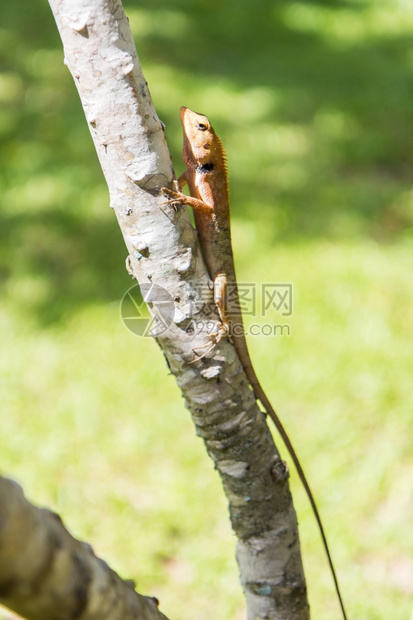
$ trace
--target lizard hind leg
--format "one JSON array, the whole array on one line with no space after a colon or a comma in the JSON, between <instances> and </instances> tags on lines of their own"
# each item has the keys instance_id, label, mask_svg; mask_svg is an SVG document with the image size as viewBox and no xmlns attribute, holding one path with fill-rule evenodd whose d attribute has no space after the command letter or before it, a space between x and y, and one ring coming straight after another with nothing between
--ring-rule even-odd
<instances>
[{"instance_id":1,"label":"lizard hind leg","mask_svg":"<svg viewBox=\"0 0 413 620\"><path fill-rule=\"evenodd\" d=\"M209 354L220 341L229 335L229 323L227 311L227 278L225 274L221 273L216 276L214 280L214 301L217 307L221 321L218 325L218 330L209 335L211 342L199 347L200 349L208 347L206 352L199 356L195 350L194 351L198 358L189 363L194 363L208 356Z\"/></svg>"},{"instance_id":2,"label":"lizard hind leg","mask_svg":"<svg viewBox=\"0 0 413 620\"><path fill-rule=\"evenodd\" d=\"M228 301L227 297L228 293L228 283L226 273L220 273L214 277L214 301L217 307L221 321L220 329L217 335L219 338L218 342L223 338L230 335L230 325L228 311Z\"/></svg>"}]
</instances>

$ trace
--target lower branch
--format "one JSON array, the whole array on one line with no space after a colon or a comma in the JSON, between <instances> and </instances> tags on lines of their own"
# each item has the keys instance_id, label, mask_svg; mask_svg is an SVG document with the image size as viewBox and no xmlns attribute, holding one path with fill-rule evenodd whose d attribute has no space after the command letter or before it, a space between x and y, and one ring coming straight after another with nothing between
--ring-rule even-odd
<instances>
[{"instance_id":1,"label":"lower branch","mask_svg":"<svg viewBox=\"0 0 413 620\"><path fill-rule=\"evenodd\" d=\"M46 509L37 508L26 500L20 487L16 482L0 477L0 603L30 620L66 620L73 617L83 620L167 620L158 609L156 599L136 593L132 582L124 581L102 560L96 557L90 545L75 539L64 526L58 515Z\"/></svg>"}]
</instances>

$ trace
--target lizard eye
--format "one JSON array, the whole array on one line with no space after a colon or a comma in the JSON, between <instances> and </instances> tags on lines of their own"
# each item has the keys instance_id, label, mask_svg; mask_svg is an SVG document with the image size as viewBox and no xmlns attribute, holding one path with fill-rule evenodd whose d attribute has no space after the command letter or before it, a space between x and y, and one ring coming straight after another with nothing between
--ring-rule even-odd
<instances>
[{"instance_id":1,"label":"lizard eye","mask_svg":"<svg viewBox=\"0 0 413 620\"><path fill-rule=\"evenodd\" d=\"M207 130L207 126L205 124L199 123L198 122L197 127L200 131L205 131Z\"/></svg>"}]
</instances>

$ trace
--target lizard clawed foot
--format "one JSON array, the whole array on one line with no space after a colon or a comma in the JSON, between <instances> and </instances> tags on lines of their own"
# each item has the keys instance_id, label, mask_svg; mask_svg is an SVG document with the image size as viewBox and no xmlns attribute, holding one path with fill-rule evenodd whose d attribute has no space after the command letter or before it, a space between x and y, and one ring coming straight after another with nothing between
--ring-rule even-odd
<instances>
[{"instance_id":1,"label":"lizard clawed foot","mask_svg":"<svg viewBox=\"0 0 413 620\"><path fill-rule=\"evenodd\" d=\"M211 351L215 348L220 341L228 335L229 331L228 326L221 323L218 327L218 331L214 333L209 336L212 342L210 343L206 343L197 349L202 349L208 347L207 351L200 356L193 348L193 351L197 358L187 363L193 364L203 359L209 355Z\"/></svg>"},{"instance_id":2,"label":"lizard clawed foot","mask_svg":"<svg viewBox=\"0 0 413 620\"><path fill-rule=\"evenodd\" d=\"M200 349L209 346L208 350L200 356L193 348L193 353L194 353L196 357L192 360L187 363L190 365L200 361L209 355L209 353L213 350L216 345L215 343L206 343L206 344L198 348Z\"/></svg>"},{"instance_id":3,"label":"lizard clawed foot","mask_svg":"<svg viewBox=\"0 0 413 620\"><path fill-rule=\"evenodd\" d=\"M215 332L210 336L216 346L221 340L222 340L229 335L229 326L223 323L220 323L218 327L218 328L217 332Z\"/></svg>"},{"instance_id":4,"label":"lizard clawed foot","mask_svg":"<svg viewBox=\"0 0 413 620\"><path fill-rule=\"evenodd\" d=\"M165 194L169 197L167 201L163 202L162 205L167 205L171 206L176 209L177 207L186 205L187 198L185 194L181 192L174 191L164 187L160 191Z\"/></svg>"}]
</instances>

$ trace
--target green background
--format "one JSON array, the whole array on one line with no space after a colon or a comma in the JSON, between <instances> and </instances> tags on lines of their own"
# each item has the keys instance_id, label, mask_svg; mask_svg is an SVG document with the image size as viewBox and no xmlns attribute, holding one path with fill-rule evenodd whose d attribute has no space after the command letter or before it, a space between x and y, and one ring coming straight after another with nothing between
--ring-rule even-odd
<instances>
[{"instance_id":1,"label":"green background","mask_svg":"<svg viewBox=\"0 0 413 620\"><path fill-rule=\"evenodd\" d=\"M224 0L147 0L125 4L153 101L166 129L178 175L181 171L179 105L185 105L209 116L226 147L230 174L234 240L238 277L243 282L293 282L295 315L285 318L274 312L268 322L289 324L291 337L250 338L250 347L258 375L281 416L303 464L321 510L351 620L410 617L413 607L412 510L412 379L413 67L413 4L408 0L288 1ZM149 339L139 338L124 329L119 316L120 299L132 283L124 268L126 253L73 82L63 63L62 48L48 3L40 0L1 2L0 43L0 264L1 411L0 470L21 482L29 498L60 513L73 534L88 541L123 577L136 579L140 592L157 596L169 618L241 620L245 614L234 557L235 544L219 482L156 344ZM292 487L297 509L313 618L324 620L340 617L320 539L305 495L292 470Z\"/></svg>"}]
</instances>

